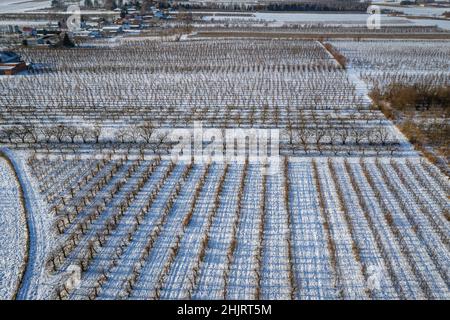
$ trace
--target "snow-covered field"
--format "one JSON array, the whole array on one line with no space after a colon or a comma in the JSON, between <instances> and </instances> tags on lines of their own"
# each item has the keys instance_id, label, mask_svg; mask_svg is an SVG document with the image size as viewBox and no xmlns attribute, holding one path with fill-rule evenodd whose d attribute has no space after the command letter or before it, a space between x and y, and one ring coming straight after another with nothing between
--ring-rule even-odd
<instances>
[{"instance_id":1,"label":"snow-covered field","mask_svg":"<svg viewBox=\"0 0 450 320\"><path fill-rule=\"evenodd\" d=\"M264 178L259 165L217 164L188 166L182 163L174 165L167 161L115 162L107 163L93 176L94 163L40 161L33 164L36 169L66 167L58 172L51 170L40 180L47 180L52 176L62 180L76 172L83 172L77 181L88 175L91 179L73 198L68 192L69 185L59 190L55 205L64 197L67 205L54 217L63 231L58 242L66 249L53 250L47 268L56 276L64 274L75 265L83 269L81 283L74 288L61 288L57 295L74 299L113 299L124 298L141 299L220 298L315 299L420 299L425 298L448 299L448 238L450 227L445 217L449 205L447 197L449 182L432 165L417 158L404 160L394 159L290 158L278 175ZM74 210L76 203L84 203L84 199L90 199L88 204L80 206L78 215ZM101 189L95 187L105 176L110 177ZM121 180L116 193L108 191ZM116 166L115 175L107 174ZM95 213L101 203L100 214Z\"/></svg>"},{"instance_id":2,"label":"snow-covered field","mask_svg":"<svg viewBox=\"0 0 450 320\"><path fill-rule=\"evenodd\" d=\"M248 23L252 21L261 23L264 22L270 26L279 26L291 23L309 25L314 24L333 26L366 26L369 15L362 13L309 13L281 13L269 12L271 13L259 12L253 13L249 16L245 16L229 12L225 14L221 12L214 13L210 12L203 12L203 20L207 21L224 22L244 22ZM387 28L395 26L406 26L410 25L423 26L437 26L446 30L450 30L450 21L425 19L410 19L403 17L395 17L384 14L380 14L380 21L381 27ZM442 10L437 13L441 14Z\"/></svg>"},{"instance_id":3,"label":"snow-covered field","mask_svg":"<svg viewBox=\"0 0 450 320\"><path fill-rule=\"evenodd\" d=\"M232 13L227 13L230 15L224 15L223 11L215 15L205 12L203 19L208 20L214 19L215 20L231 20L235 19L250 20L260 20L276 22L311 23L334 24L342 24L346 25L361 24L365 24L369 15L363 13L359 14L351 13L328 13L324 14L314 13L278 13L272 12L268 13L262 12L258 12L254 13L250 16L244 16L240 15L232 16ZM403 24L407 23L406 19L391 17L384 15L381 18L388 24Z\"/></svg>"},{"instance_id":4,"label":"snow-covered field","mask_svg":"<svg viewBox=\"0 0 450 320\"><path fill-rule=\"evenodd\" d=\"M283 152L298 155L376 154L385 153L407 156L415 153L385 120L380 112L370 108L370 102L367 98L367 89L349 72L342 69L318 41L278 40L275 47L271 41L251 40L235 40L164 42L147 41L132 41L126 45L98 48L85 48L59 55L54 51L35 49L22 49L18 51L28 61L40 61L56 71L24 77L11 77L0 82L1 101L6 107L3 113L5 124L17 123L17 119L27 119L30 114L36 127L47 125L49 121L71 127L82 124L89 128L94 122L102 123L105 133L119 134L118 130L140 122L152 113L152 121L165 128L188 128L196 121L202 121L205 127L221 127L224 123L230 127L257 127L282 129ZM305 128L303 140L293 134L292 126ZM378 141L378 136L386 130L387 134L385 141ZM288 151L284 146L288 144L297 144ZM40 130L37 139L47 139ZM146 61L138 65L129 62L134 60ZM321 128L320 135L315 135L317 126ZM322 131L325 124L330 130ZM130 71L117 73L118 69ZM270 119L276 115L276 123ZM131 104L140 108L130 108ZM75 74L75 70L84 70ZM108 139L105 134L103 141Z\"/></svg>"},{"instance_id":5,"label":"snow-covered field","mask_svg":"<svg viewBox=\"0 0 450 320\"><path fill-rule=\"evenodd\" d=\"M15 150L8 153L13 159L29 205L30 260L18 298L25 299L450 299L449 282L450 240L450 180L412 148L409 142L383 114L370 106L368 72L396 75L445 72L441 79L448 79L449 50L446 41L332 41L333 46L349 58L347 69L338 64L327 44L310 40L226 40L136 41L69 50L28 48L18 50L27 61L39 61L49 68L42 73L0 79L1 142ZM265 175L262 163L188 163L157 156L170 146L153 126L169 129L187 127L200 120L206 128L281 128L280 168L275 175ZM13 181L7 180L5 186L13 190Z\"/></svg>"},{"instance_id":6,"label":"snow-covered field","mask_svg":"<svg viewBox=\"0 0 450 320\"><path fill-rule=\"evenodd\" d=\"M444 8L432 7L410 6L388 6L380 5L378 6L382 9L386 9L398 11L408 15L423 16L440 16L444 13L450 11L450 7Z\"/></svg>"},{"instance_id":7,"label":"snow-covered field","mask_svg":"<svg viewBox=\"0 0 450 320\"><path fill-rule=\"evenodd\" d=\"M49 8L51 5L51 1L45 0L46 1L34 0L0 0L0 13L18 13L37 10L42 9Z\"/></svg>"},{"instance_id":8,"label":"snow-covered field","mask_svg":"<svg viewBox=\"0 0 450 320\"><path fill-rule=\"evenodd\" d=\"M409 83L419 83L443 85L450 85L450 41L398 40L371 40L356 43L352 41L335 41L331 42L349 59L350 66L369 86L378 85L382 87L392 82Z\"/></svg>"},{"instance_id":9,"label":"snow-covered field","mask_svg":"<svg viewBox=\"0 0 450 320\"><path fill-rule=\"evenodd\" d=\"M16 294L25 264L27 232L24 208L21 201L19 185L14 175L13 169L7 161L2 157L0 157L0 250L0 300L10 299Z\"/></svg>"}]
</instances>

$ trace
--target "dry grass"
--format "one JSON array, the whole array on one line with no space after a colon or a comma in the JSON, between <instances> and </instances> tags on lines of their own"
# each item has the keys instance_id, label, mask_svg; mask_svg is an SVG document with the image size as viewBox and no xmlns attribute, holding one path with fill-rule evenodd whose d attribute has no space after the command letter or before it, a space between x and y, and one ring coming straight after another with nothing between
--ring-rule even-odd
<instances>
[{"instance_id":1,"label":"dry grass","mask_svg":"<svg viewBox=\"0 0 450 320\"><path fill-rule=\"evenodd\" d=\"M27 221L27 217L30 213L27 210L27 208L23 188L14 166L14 165L9 157L0 150L0 159L4 159L9 167L13 175L18 187L19 195L19 201L23 209L21 213L23 221ZM29 227L27 222L24 227L25 229L25 235L26 245L24 257L23 262L20 268L20 272L19 280L12 296L12 300L15 300L18 293L22 284L25 273L28 265L29 257L30 244L29 231Z\"/></svg>"},{"instance_id":2,"label":"dry grass","mask_svg":"<svg viewBox=\"0 0 450 320\"><path fill-rule=\"evenodd\" d=\"M450 212L447 210L444 211L444 216L446 220L450 222Z\"/></svg>"},{"instance_id":3,"label":"dry grass","mask_svg":"<svg viewBox=\"0 0 450 320\"><path fill-rule=\"evenodd\" d=\"M416 150L420 151L428 160L439 167L447 176L449 173L448 166L448 162L450 158L450 126L448 122L449 117L450 95L450 88L444 86L406 85L394 83L383 90L376 88L371 91L370 95L375 103L386 117L394 122L400 130L414 146Z\"/></svg>"},{"instance_id":4,"label":"dry grass","mask_svg":"<svg viewBox=\"0 0 450 320\"><path fill-rule=\"evenodd\" d=\"M347 65L347 58L343 55L334 47L329 43L323 43L323 45L327 50L341 66L344 69L346 69Z\"/></svg>"}]
</instances>

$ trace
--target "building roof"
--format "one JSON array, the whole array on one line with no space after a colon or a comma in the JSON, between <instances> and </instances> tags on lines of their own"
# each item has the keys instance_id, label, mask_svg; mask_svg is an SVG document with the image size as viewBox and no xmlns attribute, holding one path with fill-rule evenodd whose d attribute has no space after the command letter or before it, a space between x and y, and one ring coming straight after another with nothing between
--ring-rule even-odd
<instances>
[{"instance_id":1,"label":"building roof","mask_svg":"<svg viewBox=\"0 0 450 320\"><path fill-rule=\"evenodd\" d=\"M19 55L11 51L0 51L0 63L17 62L19 62L21 58L20 57Z\"/></svg>"}]
</instances>

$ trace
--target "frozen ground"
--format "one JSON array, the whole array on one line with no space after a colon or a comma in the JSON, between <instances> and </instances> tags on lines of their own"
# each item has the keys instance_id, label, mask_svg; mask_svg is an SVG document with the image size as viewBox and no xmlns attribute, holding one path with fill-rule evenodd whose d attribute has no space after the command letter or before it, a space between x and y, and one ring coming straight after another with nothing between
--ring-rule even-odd
<instances>
[{"instance_id":1,"label":"frozen ground","mask_svg":"<svg viewBox=\"0 0 450 320\"><path fill-rule=\"evenodd\" d=\"M362 156L312 156L287 158L277 175L265 177L259 164L205 165L172 164L168 161L98 160L33 159L28 152L9 152L24 189L26 201L29 205L30 253L29 263L18 298L23 299L63 298L62 279L73 266L82 266L81 283L63 296L73 299L159 298L164 299L216 299L224 297L247 299L371 299L448 299L449 226L448 221L448 178L437 172L434 166L420 159L403 136L396 130L396 139L408 153L379 156L367 153ZM233 83L246 90L227 91L234 97L257 95L252 89L262 87L257 96L273 96L278 103L283 102L283 89L292 99L294 93L308 88L323 93L342 90L351 100L335 97L332 105L327 103L333 117L354 110L364 113L368 90L356 62L365 58L375 66L380 55L374 48L383 44L378 42L333 42L334 46L352 59L348 70L336 70L331 58L318 43L305 43L299 48L284 43L290 50L277 53L283 42L267 48L260 43L253 43L252 52L259 52L259 66L271 65L270 72L251 67L256 55L247 56L249 42L243 47L236 48L224 41L219 48L185 43L162 47L152 43L142 56L121 55L118 47L108 56L102 56L107 50L97 52L97 60L112 62L114 57L126 56L123 67L130 67L129 61L139 61L142 66L147 58L164 66L174 67L174 62L197 69L199 60L205 65L215 66L216 61L234 61L239 69L200 73L207 86L201 91L202 82L195 81L180 94L172 89L179 79L193 79L190 73L159 71L158 83L165 85L163 76L170 75L171 90L166 97L187 95L195 88L201 97L208 96L209 100L197 100L209 111L228 102L219 90L214 101L214 91ZM446 48L432 50L434 58L428 53L434 43L419 45L415 42L383 42L384 60L414 68L417 64L428 70L447 65ZM154 79L134 77L117 83L128 85L126 95L152 101L141 93L150 91ZM100 72L94 76L79 73L100 88L102 83L114 84L122 75ZM284 65L303 62L323 61L315 70L300 68L285 70ZM273 112L278 127L292 115L286 107ZM283 84L294 84L298 75L309 78L310 88L300 85L291 89ZM375 121L391 130L396 128L378 113ZM303 111L309 102L303 99L288 103ZM220 52L242 51L239 57L221 57ZM78 51L78 57L64 56L75 68L82 54ZM416 48L409 55L399 54L395 48ZM182 114L190 113L189 104L173 102L176 107L183 106ZM234 101L240 115L246 116L244 104ZM255 74L264 76L260 84L250 85ZM159 91L154 103L161 102L164 91ZM318 108L321 100L317 98L309 107ZM215 118L223 124L225 117L219 112ZM59 82L67 81L67 75L60 72ZM112 113L114 103L107 102L108 113ZM85 90L74 95L79 103L84 103L79 94ZM271 66L284 63L282 71ZM428 63L422 63L421 55L428 57ZM37 81L31 81L31 88L37 89ZM131 99L130 105L145 105ZM259 109L253 116L263 119ZM175 60L166 59L171 51ZM101 96L112 97L111 90ZM290 81L277 82L269 77ZM61 114L60 119L69 119L68 115ZM19 105L11 114L18 115ZM69 94L73 85L64 88ZM316 123L326 126L325 119ZM165 115L159 123L170 119ZM249 105L260 102L255 98ZM356 102L364 107L356 109Z\"/></svg>"},{"instance_id":2,"label":"frozen ground","mask_svg":"<svg viewBox=\"0 0 450 320\"><path fill-rule=\"evenodd\" d=\"M38 1L16 0L0 0L0 13L17 13L30 11L42 9L50 7L51 2L49 1Z\"/></svg>"},{"instance_id":3,"label":"frozen ground","mask_svg":"<svg viewBox=\"0 0 450 320\"><path fill-rule=\"evenodd\" d=\"M195 165L190 170L181 162L171 170L167 161L160 162L137 192L136 197L101 246L95 243L96 234L102 233L105 223L116 212L117 204L127 198L141 176L147 176L150 162L142 162L128 178L123 177L133 163L127 161L104 188L68 227L59 244L70 237L94 206L105 199L105 210L90 225L77 246L72 249L54 274L59 275L84 259L89 243L94 244L95 252L81 278L81 285L71 290L70 299L116 299L121 298L144 299L219 299L224 297L246 299L264 298L269 299L340 299L448 299L448 224L443 214L449 205L447 198L448 179L439 174L429 175L435 168L418 158L400 159L350 159L321 157L313 159L291 158L279 174L264 179L259 166L230 164L226 172L222 165ZM107 190L119 179L126 181L113 198L105 197ZM49 162L52 167L73 166L67 162ZM149 194L155 194L155 200L144 210ZM183 227L189 208L193 208L189 223ZM234 240L236 246L230 257L229 249ZM49 290L49 286L41 282L41 291ZM79 171L77 166L61 172ZM87 184L83 194L93 186ZM141 215L140 223L136 224L137 215ZM297 287L292 289L291 276ZM186 179L179 179L186 170ZM167 208L169 198L174 200ZM207 244L201 249L206 236Z\"/></svg>"},{"instance_id":4,"label":"frozen ground","mask_svg":"<svg viewBox=\"0 0 450 320\"><path fill-rule=\"evenodd\" d=\"M29 243L28 262L23 277L22 284L17 292L16 299L42 299L46 297L50 294L49 287L52 287L50 280L44 269L47 254L55 243L54 233L52 230L52 218L48 213L47 204L35 193L37 192L34 187L36 184L31 177L29 170L26 164L27 153L15 152L2 147L2 152L8 156L12 163L16 172L24 193L24 202L27 212L26 218L28 227ZM21 246L14 245L13 249L21 248ZM21 222L23 229L25 226L25 222ZM16 199L20 198L16 193ZM9 228L7 230L18 230ZM2 254L2 257L7 256ZM15 235L10 238L13 239Z\"/></svg>"},{"instance_id":5,"label":"frozen ground","mask_svg":"<svg viewBox=\"0 0 450 320\"><path fill-rule=\"evenodd\" d=\"M0 253L0 300L11 299L17 290L24 265L24 260L26 253L26 224L23 205L20 201L20 190L10 165L4 158L0 158Z\"/></svg>"},{"instance_id":6,"label":"frozen ground","mask_svg":"<svg viewBox=\"0 0 450 320\"><path fill-rule=\"evenodd\" d=\"M219 15L211 15L212 13L205 13L204 20L228 20L232 19L249 20L262 20L270 22L311 23L336 24L354 25L352 24L365 24L368 16L367 14L343 14L329 13L325 14L313 13L272 13L260 12L252 13L252 16L234 15L236 16L223 15L223 12L218 13ZM383 19L386 23L403 25L408 23L408 21L402 18L389 17L383 15ZM232 14L230 11L228 14Z\"/></svg>"}]
</instances>

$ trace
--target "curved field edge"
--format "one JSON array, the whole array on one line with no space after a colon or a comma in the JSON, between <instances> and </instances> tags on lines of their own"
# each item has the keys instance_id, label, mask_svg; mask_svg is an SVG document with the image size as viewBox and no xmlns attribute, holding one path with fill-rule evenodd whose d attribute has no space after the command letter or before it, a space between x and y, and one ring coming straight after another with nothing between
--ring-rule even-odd
<instances>
[{"instance_id":1,"label":"curved field edge","mask_svg":"<svg viewBox=\"0 0 450 320\"><path fill-rule=\"evenodd\" d=\"M15 180L16 180L19 193L19 201L22 206L23 210L21 212L25 221L27 222L24 227L25 229L25 235L24 233L26 247L25 248L23 262L19 270L19 277L16 288L12 294L11 299L14 300L16 299L20 289L23 285L24 276L28 267L30 248L29 224L28 217L29 215L26 197L24 191L24 186L21 180L21 178L14 161L11 156L11 152L7 149L3 148L0 148L0 158L6 161Z\"/></svg>"}]
</instances>

